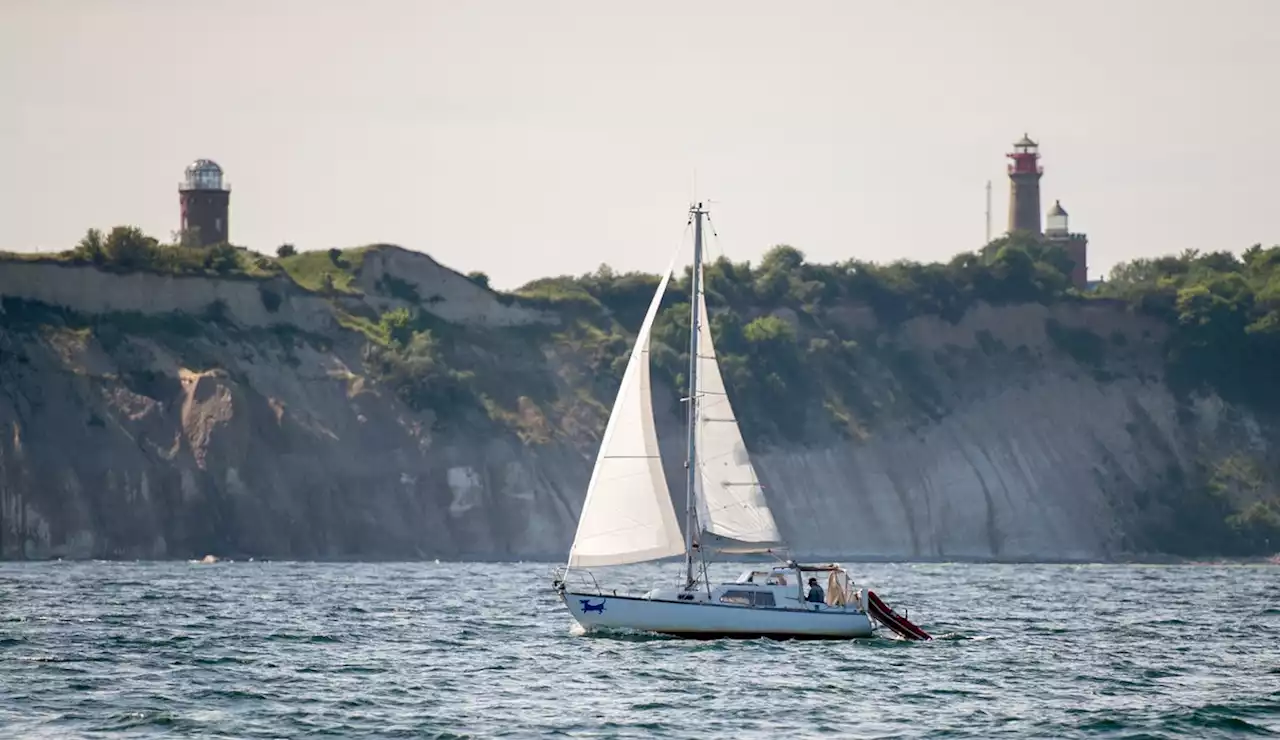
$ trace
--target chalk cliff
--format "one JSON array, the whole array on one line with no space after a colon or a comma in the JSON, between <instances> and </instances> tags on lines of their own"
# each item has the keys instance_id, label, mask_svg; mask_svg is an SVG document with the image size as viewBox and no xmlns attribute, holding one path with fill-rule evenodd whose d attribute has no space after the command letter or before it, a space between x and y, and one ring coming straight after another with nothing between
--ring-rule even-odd
<instances>
[{"instance_id":1,"label":"chalk cliff","mask_svg":"<svg viewBox=\"0 0 1280 740\"><path fill-rule=\"evenodd\" d=\"M417 253L390 247L363 251L349 292L330 294L304 289L284 276L258 279L109 272L89 265L0 261L0 557L192 558L206 555L283 558L559 558L568 546L617 378L602 370L626 347L603 349L572 312L495 293ZM869 418L838 412L839 423L814 420L801 440L772 439L753 445L754 459L785 536L803 553L895 558L1098 559L1230 551L1221 528L1225 494L1205 492L1208 473L1227 460L1275 471L1276 422L1208 393L1189 398L1173 394L1161 375L1161 323L1106 302L972 307L958 322L925 315L888 327L854 304L833 313L868 346L865 396L886 410ZM472 403L440 403L435 379L408 392L381 371L366 328L397 307L427 313L487 389ZM680 491L680 421L670 384L657 388L659 419L673 490ZM1053 336L1084 329L1107 340L1106 357L1082 360ZM908 387L876 347L892 344L895 358L909 357L916 382Z\"/></svg>"}]
</instances>

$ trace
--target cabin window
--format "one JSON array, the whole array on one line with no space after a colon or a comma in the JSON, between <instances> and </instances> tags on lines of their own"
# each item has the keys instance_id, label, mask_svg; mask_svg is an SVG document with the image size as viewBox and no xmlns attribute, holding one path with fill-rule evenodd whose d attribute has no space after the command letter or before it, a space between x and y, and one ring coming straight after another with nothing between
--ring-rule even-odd
<instances>
[{"instance_id":1,"label":"cabin window","mask_svg":"<svg viewBox=\"0 0 1280 740\"><path fill-rule=\"evenodd\" d=\"M719 599L721 603L754 606L775 607L775 602L774 595L770 592L743 591L734 590L730 591L726 591Z\"/></svg>"}]
</instances>

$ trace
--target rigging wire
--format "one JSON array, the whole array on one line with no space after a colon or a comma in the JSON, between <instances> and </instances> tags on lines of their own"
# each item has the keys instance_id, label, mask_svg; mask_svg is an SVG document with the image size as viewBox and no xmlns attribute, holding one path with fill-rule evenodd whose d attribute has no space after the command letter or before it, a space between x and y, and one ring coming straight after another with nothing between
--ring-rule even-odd
<instances>
[{"instance_id":1,"label":"rigging wire","mask_svg":"<svg viewBox=\"0 0 1280 740\"><path fill-rule=\"evenodd\" d=\"M726 257L726 256L709 212L706 214L706 219L712 235L714 243L721 259Z\"/></svg>"}]
</instances>

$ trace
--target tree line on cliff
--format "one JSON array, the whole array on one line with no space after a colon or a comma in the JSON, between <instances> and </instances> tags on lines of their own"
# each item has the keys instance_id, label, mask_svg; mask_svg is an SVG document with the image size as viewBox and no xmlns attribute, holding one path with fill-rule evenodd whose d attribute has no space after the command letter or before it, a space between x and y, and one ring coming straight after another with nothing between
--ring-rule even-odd
<instances>
[{"instance_id":1,"label":"tree line on cliff","mask_svg":"<svg viewBox=\"0 0 1280 740\"><path fill-rule=\"evenodd\" d=\"M1181 394L1203 389L1271 411L1280 410L1280 313L1280 247L1252 246L1240 256L1224 251L1140 259L1115 266L1108 279L1087 292L1078 291L1070 285L1071 260L1062 249L1023 233L992 241L980 251L959 254L947 263L894 262L885 265L854 259L828 264L809 264L799 250L785 245L772 248L757 265L720 258L705 267L706 290L712 309L712 327L730 388L744 397L783 396L802 389L815 366L837 358L857 339L826 318L832 309L857 305L869 306L881 327L891 327L915 316L934 315L955 323L977 302L999 305L1099 300L1122 301L1129 309L1163 320L1171 329L1164 350L1170 381ZM517 292L562 306L600 304L632 330L639 323L658 277L639 273L617 274L604 265L593 274L536 280ZM678 380L687 338L689 274L675 282L654 331L659 365L665 363ZM783 321L778 315L795 316L795 321Z\"/></svg>"},{"instance_id":2,"label":"tree line on cliff","mask_svg":"<svg viewBox=\"0 0 1280 740\"><path fill-rule=\"evenodd\" d=\"M180 234L171 245L164 243L133 226L117 226L105 233L97 229L89 229L84 237L69 251L58 256L67 261L92 264L106 269L123 270L143 270L165 274L260 275L278 272L279 268L274 260L225 243L202 246L183 242Z\"/></svg>"}]
</instances>

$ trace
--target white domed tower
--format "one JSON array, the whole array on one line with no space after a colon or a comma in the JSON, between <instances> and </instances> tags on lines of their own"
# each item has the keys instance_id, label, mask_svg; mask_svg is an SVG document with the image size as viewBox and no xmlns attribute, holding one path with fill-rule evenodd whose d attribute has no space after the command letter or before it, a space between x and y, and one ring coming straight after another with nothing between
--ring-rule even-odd
<instances>
[{"instance_id":1,"label":"white domed tower","mask_svg":"<svg viewBox=\"0 0 1280 740\"><path fill-rule=\"evenodd\" d=\"M1084 233L1071 233L1068 224L1068 214L1057 200L1046 216L1046 225L1044 236L1048 242L1062 247L1074 263L1071 275L1072 285L1080 290L1086 290L1088 286L1087 257L1088 238Z\"/></svg>"},{"instance_id":2,"label":"white domed tower","mask_svg":"<svg viewBox=\"0 0 1280 740\"><path fill-rule=\"evenodd\" d=\"M1045 236L1059 236L1069 234L1068 223L1068 214L1061 206L1059 201L1055 200L1054 204L1047 214L1046 219Z\"/></svg>"},{"instance_id":3,"label":"white domed tower","mask_svg":"<svg viewBox=\"0 0 1280 740\"><path fill-rule=\"evenodd\" d=\"M226 242L229 238L229 184L224 181L222 168L214 161L200 158L186 168L185 177L179 188L181 212L181 230L187 243L203 246Z\"/></svg>"}]
</instances>

